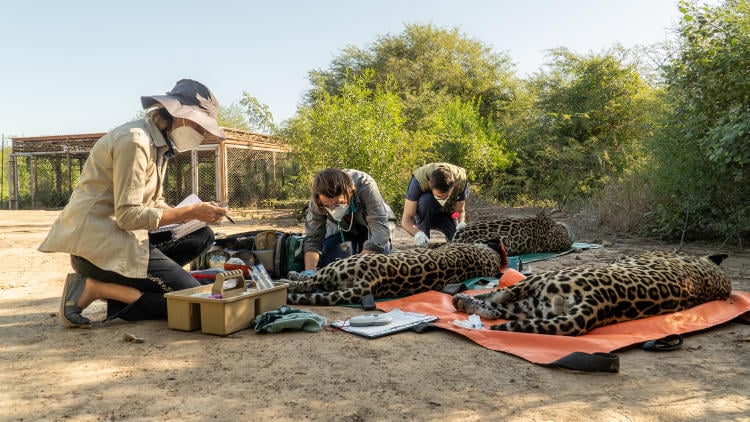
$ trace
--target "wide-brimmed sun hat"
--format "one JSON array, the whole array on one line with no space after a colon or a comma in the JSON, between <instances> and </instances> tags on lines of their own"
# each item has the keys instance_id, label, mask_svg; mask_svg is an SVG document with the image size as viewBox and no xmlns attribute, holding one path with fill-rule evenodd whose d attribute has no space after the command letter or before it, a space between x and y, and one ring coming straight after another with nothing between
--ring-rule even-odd
<instances>
[{"instance_id":1,"label":"wide-brimmed sun hat","mask_svg":"<svg viewBox=\"0 0 750 422\"><path fill-rule=\"evenodd\" d=\"M194 80L188 79L183 79L178 81L173 89L164 95L142 96L141 101L144 109L151 107L156 103L163 105L167 112L174 117L187 119L199 125L213 135L221 139L225 138L224 132L217 123L219 105L217 100L206 86Z\"/></svg>"}]
</instances>

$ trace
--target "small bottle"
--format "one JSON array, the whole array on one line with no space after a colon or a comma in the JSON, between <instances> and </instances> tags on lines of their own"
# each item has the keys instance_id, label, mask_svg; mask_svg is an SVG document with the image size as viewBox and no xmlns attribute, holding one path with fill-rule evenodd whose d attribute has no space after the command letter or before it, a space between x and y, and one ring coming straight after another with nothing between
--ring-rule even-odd
<instances>
[{"instance_id":1,"label":"small bottle","mask_svg":"<svg viewBox=\"0 0 750 422\"><path fill-rule=\"evenodd\" d=\"M262 281L262 285L264 289L273 288L274 286L273 282L262 263L257 265L255 265L255 268L259 274Z\"/></svg>"},{"instance_id":2,"label":"small bottle","mask_svg":"<svg viewBox=\"0 0 750 422\"><path fill-rule=\"evenodd\" d=\"M261 277L258 271L251 266L250 265L249 272L254 284L254 287L259 290L263 289L262 283L263 284Z\"/></svg>"}]
</instances>

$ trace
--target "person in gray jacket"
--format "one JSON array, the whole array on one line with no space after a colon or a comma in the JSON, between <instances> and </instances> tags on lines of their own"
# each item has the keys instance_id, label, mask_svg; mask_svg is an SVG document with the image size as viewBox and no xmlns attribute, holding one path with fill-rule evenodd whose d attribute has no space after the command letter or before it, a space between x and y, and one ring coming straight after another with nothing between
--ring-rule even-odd
<instances>
[{"instance_id":1,"label":"person in gray jacket","mask_svg":"<svg viewBox=\"0 0 750 422\"><path fill-rule=\"evenodd\" d=\"M379 253L388 254L391 249L391 233L395 225L395 216L383 199L376 183L369 174L358 170L329 168L316 173L311 192L311 198L305 224L305 239L303 245L305 269L301 274L312 275L318 269L338 259L360 253Z\"/></svg>"}]
</instances>

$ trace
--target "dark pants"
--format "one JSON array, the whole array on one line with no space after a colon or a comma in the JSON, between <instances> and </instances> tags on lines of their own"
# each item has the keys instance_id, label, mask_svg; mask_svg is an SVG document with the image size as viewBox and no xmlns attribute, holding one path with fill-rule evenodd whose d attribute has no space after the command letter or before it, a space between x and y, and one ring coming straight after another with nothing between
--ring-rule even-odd
<instances>
[{"instance_id":1,"label":"dark pants","mask_svg":"<svg viewBox=\"0 0 750 422\"><path fill-rule=\"evenodd\" d=\"M129 278L115 272L102 270L84 258L72 255L71 262L73 269L84 277L89 277L96 280L131 287L142 292L141 298L130 304L126 304L112 299L107 300L107 319L119 318L130 321L153 319L163 319L167 317L166 299L164 293L202 285L186 271L183 267L211 247L214 242L214 233L209 227L205 227L179 239L156 245L150 244L149 259L146 278Z\"/></svg>"},{"instance_id":2,"label":"dark pants","mask_svg":"<svg viewBox=\"0 0 750 422\"><path fill-rule=\"evenodd\" d=\"M431 191L422 194L417 201L417 210L415 218L416 225L418 229L426 234L429 239L430 235L430 230L434 229L438 230L444 234L448 240L452 240L456 230L456 225L450 214L441 211L441 206L435 199Z\"/></svg>"},{"instance_id":3,"label":"dark pants","mask_svg":"<svg viewBox=\"0 0 750 422\"><path fill-rule=\"evenodd\" d=\"M321 268L337 260L345 258L358 253L362 252L364 243L368 238L368 232L366 227L362 226L357 226L357 234L350 232L343 232L344 235L342 240L341 232L330 236L323 241L321 257L318 263L318 268ZM385 248L384 254L390 253L391 249L390 239Z\"/></svg>"}]
</instances>

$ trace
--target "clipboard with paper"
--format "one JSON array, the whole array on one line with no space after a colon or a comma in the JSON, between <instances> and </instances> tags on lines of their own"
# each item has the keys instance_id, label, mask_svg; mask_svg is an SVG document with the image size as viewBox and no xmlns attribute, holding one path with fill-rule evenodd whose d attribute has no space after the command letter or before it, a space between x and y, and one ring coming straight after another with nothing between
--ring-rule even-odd
<instances>
[{"instance_id":1,"label":"clipboard with paper","mask_svg":"<svg viewBox=\"0 0 750 422\"><path fill-rule=\"evenodd\" d=\"M178 239L196 231L206 226L205 222L198 220L192 220L182 223L165 225L149 232L149 239L152 244L158 244L169 241ZM202 202L200 198L195 194L190 194L174 208L186 206Z\"/></svg>"},{"instance_id":2,"label":"clipboard with paper","mask_svg":"<svg viewBox=\"0 0 750 422\"><path fill-rule=\"evenodd\" d=\"M433 322L439 319L435 316L412 312L405 312L398 309L394 309L390 311L379 315L391 318L391 323L384 325L358 326L351 326L348 321L337 320L330 324L334 327L350 333L359 335L368 338L376 338L408 330L422 323L429 322Z\"/></svg>"}]
</instances>

